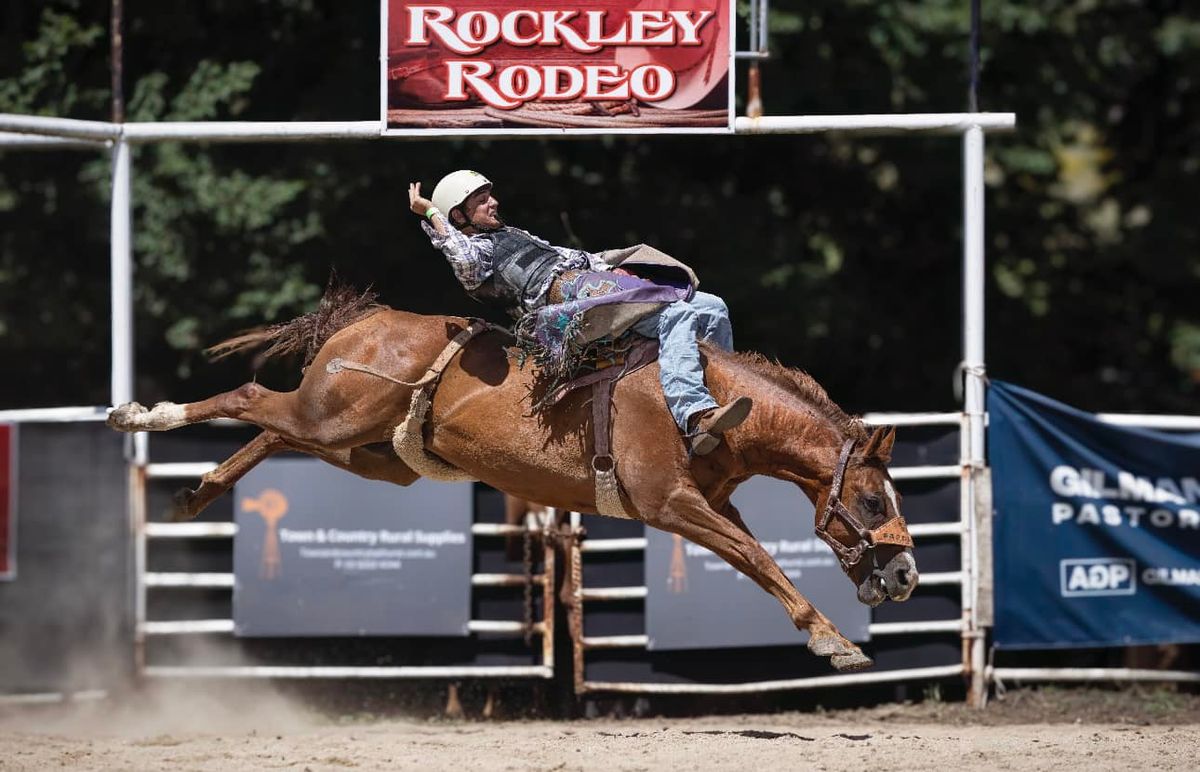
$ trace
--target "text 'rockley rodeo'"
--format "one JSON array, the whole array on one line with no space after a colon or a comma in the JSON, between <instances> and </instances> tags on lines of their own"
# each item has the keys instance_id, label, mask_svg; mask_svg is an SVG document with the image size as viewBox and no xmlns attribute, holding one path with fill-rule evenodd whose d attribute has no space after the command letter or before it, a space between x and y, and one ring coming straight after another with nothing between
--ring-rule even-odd
<instances>
[{"instance_id":1,"label":"text 'rockley rodeo'","mask_svg":"<svg viewBox=\"0 0 1200 772\"><path fill-rule=\"evenodd\" d=\"M408 46L431 46L433 40L459 55L476 55L499 41L518 47L542 46L566 48L581 54L593 54L607 47L703 46L700 31L715 16L713 10L631 10L619 15L603 11L513 9L502 13L477 9L458 14L453 7L434 5L407 6L404 42ZM667 98L676 90L676 72L659 63L644 63L627 70L617 64L514 64L498 69L489 61L477 60L447 60L446 101L466 101L474 95L496 108L513 109L530 100L637 100L650 104Z\"/></svg>"}]
</instances>

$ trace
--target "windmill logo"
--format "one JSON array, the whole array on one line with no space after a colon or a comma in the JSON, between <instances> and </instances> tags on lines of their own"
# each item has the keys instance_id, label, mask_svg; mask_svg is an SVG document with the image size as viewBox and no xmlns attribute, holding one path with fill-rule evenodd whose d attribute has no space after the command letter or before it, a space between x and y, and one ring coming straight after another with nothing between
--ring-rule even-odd
<instances>
[{"instance_id":1,"label":"windmill logo","mask_svg":"<svg viewBox=\"0 0 1200 772\"><path fill-rule=\"evenodd\" d=\"M269 488L262 491L257 498L243 498L240 505L243 512L257 512L265 520L266 532L262 550L260 573L263 579L272 580L279 576L281 564L278 542L278 521L288 512L288 501L285 495L276 489Z\"/></svg>"}]
</instances>

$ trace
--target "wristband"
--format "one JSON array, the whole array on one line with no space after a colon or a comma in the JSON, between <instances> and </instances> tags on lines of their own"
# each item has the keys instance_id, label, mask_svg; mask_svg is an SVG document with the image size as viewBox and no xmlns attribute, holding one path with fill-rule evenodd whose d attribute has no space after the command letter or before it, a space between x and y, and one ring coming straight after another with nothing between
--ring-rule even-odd
<instances>
[{"instance_id":1,"label":"wristband","mask_svg":"<svg viewBox=\"0 0 1200 772\"><path fill-rule=\"evenodd\" d=\"M431 206L426 211L424 216L432 221L433 216L436 214L441 214L441 212L437 207Z\"/></svg>"}]
</instances>

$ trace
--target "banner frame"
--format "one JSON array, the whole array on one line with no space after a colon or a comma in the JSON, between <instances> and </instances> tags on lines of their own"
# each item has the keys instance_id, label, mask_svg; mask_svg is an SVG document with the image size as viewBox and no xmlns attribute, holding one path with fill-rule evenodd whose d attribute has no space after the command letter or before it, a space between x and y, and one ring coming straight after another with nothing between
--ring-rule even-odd
<instances>
[{"instance_id":1,"label":"banner frame","mask_svg":"<svg viewBox=\"0 0 1200 772\"><path fill-rule=\"evenodd\" d=\"M735 134L736 106L736 44L737 0L730 0L727 23L729 39L728 65L727 70L726 123L722 126L698 127L596 128L566 127L493 128L388 128L388 68L389 0L380 0L380 135L384 137L431 138L452 137L502 137L589 136L623 135L628 136L683 135L718 136Z\"/></svg>"}]
</instances>

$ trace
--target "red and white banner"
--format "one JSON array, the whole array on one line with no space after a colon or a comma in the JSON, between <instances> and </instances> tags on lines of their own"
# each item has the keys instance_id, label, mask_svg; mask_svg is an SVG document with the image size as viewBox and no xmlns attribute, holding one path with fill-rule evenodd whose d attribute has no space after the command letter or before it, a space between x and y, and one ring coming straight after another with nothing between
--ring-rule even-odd
<instances>
[{"instance_id":1,"label":"red and white banner","mask_svg":"<svg viewBox=\"0 0 1200 772\"><path fill-rule=\"evenodd\" d=\"M17 462L16 447L16 427L11 424L0 424L0 580L15 578L16 572L16 466Z\"/></svg>"},{"instance_id":2,"label":"red and white banner","mask_svg":"<svg viewBox=\"0 0 1200 772\"><path fill-rule=\"evenodd\" d=\"M405 134L447 129L499 133L544 130L590 132L724 132L732 130L733 8L731 0L598 0L583 4L552 0L382 0L383 111L387 134Z\"/></svg>"}]
</instances>

